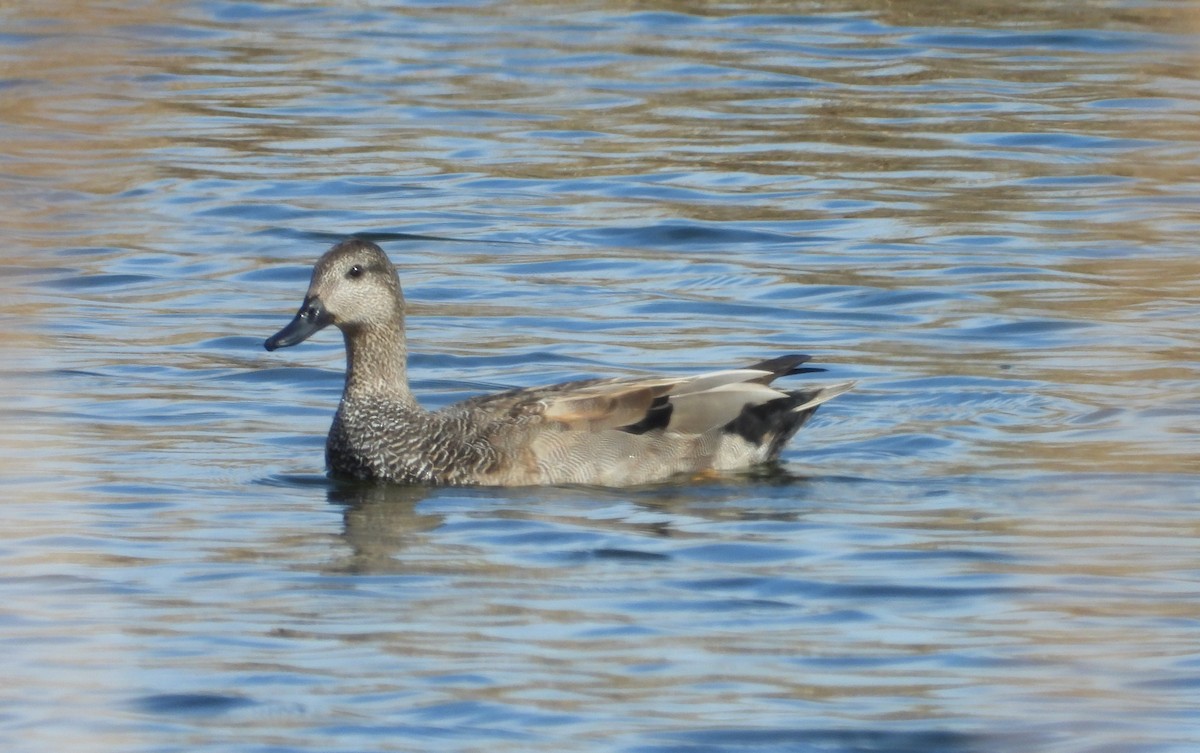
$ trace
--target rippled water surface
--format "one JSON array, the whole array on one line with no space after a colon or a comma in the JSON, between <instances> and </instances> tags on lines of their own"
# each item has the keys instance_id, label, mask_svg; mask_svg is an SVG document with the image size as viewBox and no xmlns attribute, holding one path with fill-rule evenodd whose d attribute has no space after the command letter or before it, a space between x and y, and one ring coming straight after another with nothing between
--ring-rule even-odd
<instances>
[{"instance_id":1,"label":"rippled water surface","mask_svg":"<svg viewBox=\"0 0 1200 753\"><path fill-rule=\"evenodd\" d=\"M1098 2L558 3L51 2L0 8L0 386L4 399L0 436L0 747L7 751L608 751L624 753L924 751L1193 752L1200 743L1200 8L1183 2ZM322 440L341 388L342 344L333 332L271 355L260 344L295 312L316 255L350 232L378 239L398 263L410 302L414 387L429 406L496 389L591 375L707 370L800 350L860 388L830 403L791 445L777 474L635 489L430 490L336 485L322 474Z\"/></svg>"}]
</instances>

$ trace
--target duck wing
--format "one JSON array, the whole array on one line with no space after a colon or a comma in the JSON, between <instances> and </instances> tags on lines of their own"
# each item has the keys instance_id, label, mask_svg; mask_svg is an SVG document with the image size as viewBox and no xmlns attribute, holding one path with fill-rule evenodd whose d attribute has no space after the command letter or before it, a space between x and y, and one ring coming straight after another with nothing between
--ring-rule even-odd
<instances>
[{"instance_id":1,"label":"duck wing","mask_svg":"<svg viewBox=\"0 0 1200 753\"><path fill-rule=\"evenodd\" d=\"M515 390L471 399L456 406L502 421L506 419L518 423L541 420L547 430L597 432L612 429L640 435L657 430L685 434L702 434L715 428L728 426L749 409L782 399L790 403L785 409L800 410L817 405L850 387L825 396L825 392L792 393L769 387L772 381L786 375L823 371L818 368L802 367L811 357L803 355L790 355L759 362L742 368L709 372L685 377L637 377L578 381L545 387Z\"/></svg>"}]
</instances>

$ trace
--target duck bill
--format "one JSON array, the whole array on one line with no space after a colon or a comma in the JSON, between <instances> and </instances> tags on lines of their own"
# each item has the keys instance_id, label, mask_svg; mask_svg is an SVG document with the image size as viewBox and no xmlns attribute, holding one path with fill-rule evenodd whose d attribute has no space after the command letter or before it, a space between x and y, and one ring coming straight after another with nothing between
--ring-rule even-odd
<instances>
[{"instance_id":1,"label":"duck bill","mask_svg":"<svg viewBox=\"0 0 1200 753\"><path fill-rule=\"evenodd\" d=\"M281 330L266 340L264 344L266 350L271 351L281 348L299 344L326 326L332 321L319 298L313 296L306 299L293 319Z\"/></svg>"}]
</instances>

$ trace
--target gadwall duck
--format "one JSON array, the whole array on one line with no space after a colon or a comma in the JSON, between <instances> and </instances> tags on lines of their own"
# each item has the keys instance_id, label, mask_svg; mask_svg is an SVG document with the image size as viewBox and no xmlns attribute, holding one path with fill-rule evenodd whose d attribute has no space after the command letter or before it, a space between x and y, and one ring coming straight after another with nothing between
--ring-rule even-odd
<instances>
[{"instance_id":1,"label":"gadwall duck","mask_svg":"<svg viewBox=\"0 0 1200 753\"><path fill-rule=\"evenodd\" d=\"M652 483L683 474L708 475L773 461L793 434L813 415L819 405L848 390L852 382L789 392L767 386L778 377L822 370L800 366L810 359L802 355L781 356L743 368L683 377L641 377L586 380L475 397L434 412L423 410L410 390L406 370L405 304L395 268L377 244L352 238L334 246L317 261L305 299L292 322L264 343L268 351L300 343L330 323L342 331L348 356L344 392L327 439L325 460L332 474L359 479L413 484L504 485L580 484L618 486Z\"/></svg>"}]
</instances>

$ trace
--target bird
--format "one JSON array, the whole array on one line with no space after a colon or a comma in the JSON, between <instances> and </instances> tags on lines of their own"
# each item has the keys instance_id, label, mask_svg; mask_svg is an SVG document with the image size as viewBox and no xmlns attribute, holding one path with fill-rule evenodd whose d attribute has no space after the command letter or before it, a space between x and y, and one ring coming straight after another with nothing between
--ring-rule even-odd
<instances>
[{"instance_id":1,"label":"bird","mask_svg":"<svg viewBox=\"0 0 1200 753\"><path fill-rule=\"evenodd\" d=\"M641 376L589 379L478 396L433 411L422 408L410 388L407 373L406 306L397 270L384 251L372 241L354 237L336 244L316 261L305 297L293 320L263 343L268 351L296 345L331 324L342 332L346 353L345 387L326 440L326 468L331 476L371 482L414 485L497 486L581 485L623 487L723 475L775 462L785 445L823 403L851 389L853 381L792 391L770 386L776 378L825 370L807 366L810 356L795 354L774 357L742 367L684 376Z\"/></svg>"}]
</instances>

